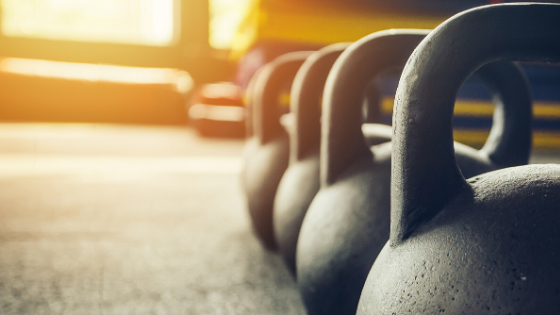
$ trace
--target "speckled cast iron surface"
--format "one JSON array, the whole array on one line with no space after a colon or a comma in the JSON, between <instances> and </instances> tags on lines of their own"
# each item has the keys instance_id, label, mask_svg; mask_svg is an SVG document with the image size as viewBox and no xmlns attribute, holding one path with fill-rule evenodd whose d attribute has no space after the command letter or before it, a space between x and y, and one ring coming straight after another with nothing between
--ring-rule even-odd
<instances>
[{"instance_id":1,"label":"speckled cast iron surface","mask_svg":"<svg viewBox=\"0 0 560 315\"><path fill-rule=\"evenodd\" d=\"M453 112L454 96L469 75L488 62L502 59L542 61L560 60L560 5L523 4L487 6L464 12L443 23L422 41L407 63L400 80L395 103L391 197L391 237L372 267L362 293L357 315L382 314L556 314L560 308L560 206L560 165L535 165L514 167L465 179L459 170L453 154L452 127L450 123Z\"/></svg>"},{"instance_id":2,"label":"speckled cast iron surface","mask_svg":"<svg viewBox=\"0 0 560 315\"><path fill-rule=\"evenodd\" d=\"M274 199L278 185L288 165L289 155L289 141L287 132L280 122L279 109L279 98L283 88L292 81L301 65L312 52L308 51L299 51L285 54L270 62L257 72L256 80L250 90L252 94L251 107L253 136L247 139L247 143L244 152L244 165L241 178L247 201L247 206L255 233L265 247L272 249L277 249L277 243L274 236L272 215Z\"/></svg>"},{"instance_id":3,"label":"speckled cast iron surface","mask_svg":"<svg viewBox=\"0 0 560 315\"><path fill-rule=\"evenodd\" d=\"M321 158L321 188L312 202L304 219L298 241L296 257L298 287L309 315L354 315L366 278L377 256L389 238L391 201L391 143L378 145L371 148L366 145L360 124L361 92L366 84L379 73L396 68L402 68L412 52L428 32L424 30L388 30L369 35L349 46L335 63L328 77L323 99ZM455 152L451 151L451 156L455 155L463 173L470 176L508 166L526 164L530 155L531 133L531 100L525 76L512 62L495 62L478 70L477 74L487 83L495 97L495 124L484 148L479 151L464 145L455 144ZM429 142L435 139L435 135L426 134L423 140ZM437 96L438 90L431 90Z\"/></svg>"},{"instance_id":4,"label":"speckled cast iron surface","mask_svg":"<svg viewBox=\"0 0 560 315\"><path fill-rule=\"evenodd\" d=\"M349 43L341 43L331 45L321 49L310 56L299 69L292 86L290 109L294 119L293 132L290 133L290 162L279 184L274 201L273 216L273 227L279 251L283 257L290 271L295 275L296 269L295 255L299 233L306 211L320 188L320 175L319 164L320 142L321 98L327 77L332 66L341 53L348 47ZM365 141L372 145L391 141L391 126L376 124L368 124L369 129L364 132ZM378 112L381 101L378 94L369 92L369 102L370 112Z\"/></svg>"}]
</instances>

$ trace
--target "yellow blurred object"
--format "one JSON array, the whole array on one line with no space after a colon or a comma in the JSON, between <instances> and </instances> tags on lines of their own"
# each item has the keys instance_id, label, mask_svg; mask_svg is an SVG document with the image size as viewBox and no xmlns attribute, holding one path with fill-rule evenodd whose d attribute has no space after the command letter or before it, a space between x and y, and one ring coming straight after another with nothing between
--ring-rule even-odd
<instances>
[{"instance_id":1,"label":"yellow blurred object","mask_svg":"<svg viewBox=\"0 0 560 315\"><path fill-rule=\"evenodd\" d=\"M557 151L560 147L560 132L548 131L533 131L533 142L532 146L534 150L541 152L546 151ZM489 130L480 130L458 129L454 131L454 140L458 142L478 148L482 147L488 138Z\"/></svg>"},{"instance_id":2,"label":"yellow blurred object","mask_svg":"<svg viewBox=\"0 0 560 315\"><path fill-rule=\"evenodd\" d=\"M492 117L494 111L494 107L492 102L488 100L472 100L458 99L455 105L454 114L460 117L469 117L488 118ZM457 128L454 133L454 137L455 141L480 148L485 142L490 130L478 129ZM539 150L560 149L560 132L552 130L545 131L535 130L533 133L533 148ZM534 120L545 121L551 121L560 119L560 103L554 102L541 102L537 101L533 103L533 114ZM393 109L394 101L394 97L384 97L381 106L381 111L383 115L391 115Z\"/></svg>"},{"instance_id":3,"label":"yellow blurred object","mask_svg":"<svg viewBox=\"0 0 560 315\"><path fill-rule=\"evenodd\" d=\"M231 48L235 35L237 29L246 15L252 0L209 0L210 25L209 26L209 40L210 46L216 49L221 49L226 50Z\"/></svg>"},{"instance_id":4,"label":"yellow blurred object","mask_svg":"<svg viewBox=\"0 0 560 315\"><path fill-rule=\"evenodd\" d=\"M434 28L449 17L449 15L436 14L400 13L383 10L349 8L343 4L331 4L304 3L292 1L271 0L252 0L249 8L232 44L233 58L240 58L257 40L277 40L308 44L325 45L333 43L355 41L367 35L377 31L393 28L406 28L429 29Z\"/></svg>"},{"instance_id":5,"label":"yellow blurred object","mask_svg":"<svg viewBox=\"0 0 560 315\"><path fill-rule=\"evenodd\" d=\"M455 115L461 116L482 117L491 117L494 111L494 106L492 102L487 100L467 100L461 99L456 102L454 110ZM537 102L539 101L533 103L533 114L535 119L545 120L547 119L551 120L560 119L560 103L552 102ZM390 97L385 97L382 101L382 110L383 114L388 114L392 113L394 101L394 98Z\"/></svg>"}]
</instances>

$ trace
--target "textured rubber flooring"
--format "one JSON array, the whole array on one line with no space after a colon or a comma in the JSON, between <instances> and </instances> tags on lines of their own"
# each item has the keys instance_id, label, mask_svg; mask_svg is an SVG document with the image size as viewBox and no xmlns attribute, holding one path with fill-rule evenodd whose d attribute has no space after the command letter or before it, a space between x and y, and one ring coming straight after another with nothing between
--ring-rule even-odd
<instances>
[{"instance_id":1,"label":"textured rubber flooring","mask_svg":"<svg viewBox=\"0 0 560 315\"><path fill-rule=\"evenodd\" d=\"M251 234L239 183L242 142L235 140L202 140L189 130L175 128L98 125L1 124L0 129L0 314L305 314L296 287L277 255L264 251Z\"/></svg>"}]
</instances>

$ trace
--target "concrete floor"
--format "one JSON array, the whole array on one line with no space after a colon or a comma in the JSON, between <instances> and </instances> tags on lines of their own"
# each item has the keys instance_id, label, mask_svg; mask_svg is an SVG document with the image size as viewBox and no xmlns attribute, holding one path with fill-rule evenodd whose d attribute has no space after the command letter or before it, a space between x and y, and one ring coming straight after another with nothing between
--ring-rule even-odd
<instances>
[{"instance_id":1,"label":"concrete floor","mask_svg":"<svg viewBox=\"0 0 560 315\"><path fill-rule=\"evenodd\" d=\"M201 139L185 128L124 126L87 124L0 124L0 314L305 314L296 287L277 255L264 251L252 235L239 183L243 141ZM557 154L538 154L532 160L539 162L559 162Z\"/></svg>"},{"instance_id":2,"label":"concrete floor","mask_svg":"<svg viewBox=\"0 0 560 315\"><path fill-rule=\"evenodd\" d=\"M135 127L105 125L1 124L0 129L0 314L305 314L294 283L278 256L264 251L252 235L239 184L240 157L243 143L237 140L202 140L185 128Z\"/></svg>"}]
</instances>

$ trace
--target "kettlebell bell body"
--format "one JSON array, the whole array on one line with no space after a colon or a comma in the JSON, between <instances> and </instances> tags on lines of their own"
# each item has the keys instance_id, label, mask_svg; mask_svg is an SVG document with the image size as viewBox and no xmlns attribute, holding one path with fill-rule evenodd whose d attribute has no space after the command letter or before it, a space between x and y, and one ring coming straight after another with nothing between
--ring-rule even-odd
<instances>
[{"instance_id":1,"label":"kettlebell bell body","mask_svg":"<svg viewBox=\"0 0 560 315\"><path fill-rule=\"evenodd\" d=\"M303 222L297 246L297 265L298 285L308 314L355 314L361 292L370 269L379 253L389 238L390 224L391 142L369 148L364 143L363 136L358 124L360 115L359 100L356 96L363 85L382 72L403 66L418 44L430 32L422 30L389 30L368 35L348 48L335 63L327 80L323 100L323 117L321 151L321 189L311 204ZM458 143L450 154L455 154L463 173L470 176L507 166L527 163L531 144L531 101L525 77L516 65L508 62L497 62L480 69L477 73L493 91L495 106L495 117L490 136L484 148L479 151ZM507 148L509 155L503 156L496 154L496 148ZM425 136L427 141L438 135L430 134ZM393 127L393 133L399 132L398 128Z\"/></svg>"},{"instance_id":2,"label":"kettlebell bell body","mask_svg":"<svg viewBox=\"0 0 560 315\"><path fill-rule=\"evenodd\" d=\"M252 94L250 104L252 120L251 128L253 136L247 140L244 152L244 166L242 172L242 182L247 200L249 212L254 231L264 246L269 249L275 249L277 245L274 236L272 225L272 210L275 193L281 178L288 165L289 153L289 143L288 134L280 123L278 113L278 99L281 91L294 77L300 66L312 52L308 51L302 51L282 55L266 65L257 72L257 76L251 87Z\"/></svg>"},{"instance_id":3,"label":"kettlebell bell body","mask_svg":"<svg viewBox=\"0 0 560 315\"><path fill-rule=\"evenodd\" d=\"M560 165L534 165L509 168L466 179L461 173L451 152L452 129L448 122L453 112L452 96L466 77L479 67L498 59L534 61L560 60L560 6L552 4L514 4L481 7L458 14L441 25L423 41L408 62L399 83L395 113L391 213L391 236L372 268L361 296L358 314L446 313L455 314L556 314L560 308L560 229ZM435 85L443 91L434 96L429 92ZM438 135L427 141L426 134Z\"/></svg>"},{"instance_id":4,"label":"kettlebell bell body","mask_svg":"<svg viewBox=\"0 0 560 315\"><path fill-rule=\"evenodd\" d=\"M280 252L290 271L295 275L295 257L297 241L303 219L310 204L320 187L320 161L319 157L320 145L320 135L321 97L328 74L335 61L351 43L338 43L323 48L309 56L298 71L292 85L291 94L291 106L290 110L294 120L293 129L290 135L290 160L289 165L281 180L276 193L273 212L273 225ZM369 123L362 126L366 142L371 145L387 142L391 140L391 126ZM365 104L369 112L378 112L381 96L370 88L365 91L367 96Z\"/></svg>"}]
</instances>

